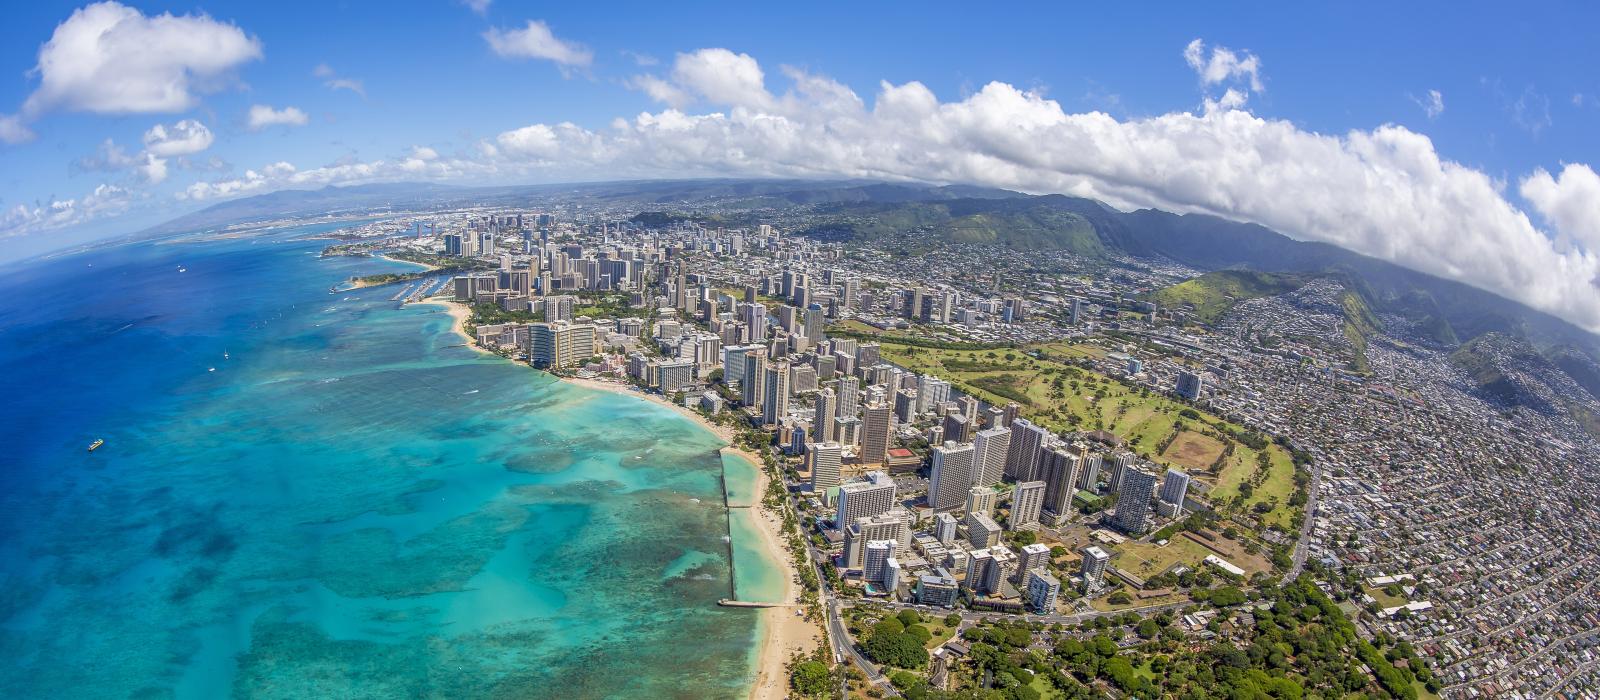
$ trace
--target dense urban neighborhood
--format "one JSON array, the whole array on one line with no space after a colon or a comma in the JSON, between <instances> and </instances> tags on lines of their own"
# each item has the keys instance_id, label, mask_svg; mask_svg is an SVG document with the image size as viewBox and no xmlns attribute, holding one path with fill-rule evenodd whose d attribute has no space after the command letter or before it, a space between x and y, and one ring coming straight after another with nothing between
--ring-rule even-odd
<instances>
[{"instance_id":1,"label":"dense urban neighborhood","mask_svg":"<svg viewBox=\"0 0 1600 700\"><path fill-rule=\"evenodd\" d=\"M465 329L478 345L563 376L630 384L727 427L774 478L766 502L781 512L807 619L822 627L828 645L789 661L791 692L799 696L1009 697L1586 697L1600 691L1596 545L1583 532L1596 521L1594 483L1583 470L1600 462L1591 416L1600 408L1582 387L1525 354L1525 341L1491 333L1452 348L1434 325L1370 306L1358 278L1348 274L1278 274L1193 268L1172 259L954 238L923 226L892 227L873 236L802 206L752 209L712 197L671 208L554 197L545 208L476 207L386 217L340 230L325 255L383 255L427 268L352 280L352 285L397 284L396 300L445 299L465 310ZM1548 389L1545 409L1506 395Z\"/></svg>"}]
</instances>

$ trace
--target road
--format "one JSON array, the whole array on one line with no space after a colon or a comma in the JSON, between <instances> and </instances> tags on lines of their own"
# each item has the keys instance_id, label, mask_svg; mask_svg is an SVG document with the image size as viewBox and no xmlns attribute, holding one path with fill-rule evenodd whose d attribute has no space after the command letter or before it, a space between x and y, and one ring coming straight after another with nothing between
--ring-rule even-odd
<instances>
[{"instance_id":1,"label":"road","mask_svg":"<svg viewBox=\"0 0 1600 700\"><path fill-rule=\"evenodd\" d=\"M1319 491L1320 471L1314 461L1310 467L1311 478L1307 487L1308 499L1305 505L1303 519L1299 529L1299 535L1295 543L1292 555L1292 564L1282 579L1282 583L1286 584L1298 577L1304 567L1305 561L1309 553L1308 543L1311 538L1314 514L1317 506Z\"/></svg>"}]
</instances>

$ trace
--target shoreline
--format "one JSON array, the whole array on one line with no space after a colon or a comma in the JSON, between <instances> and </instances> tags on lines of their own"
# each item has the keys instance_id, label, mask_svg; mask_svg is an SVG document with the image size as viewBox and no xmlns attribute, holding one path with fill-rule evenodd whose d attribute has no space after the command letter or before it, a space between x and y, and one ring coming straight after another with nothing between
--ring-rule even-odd
<instances>
[{"instance_id":1,"label":"shoreline","mask_svg":"<svg viewBox=\"0 0 1600 700\"><path fill-rule=\"evenodd\" d=\"M760 532L760 546L766 559L784 574L783 606L759 609L759 640L754 672L748 697L754 700L780 700L788 696L788 681L784 666L795 653L809 653L821 645L820 628L794 612L801 608L791 606L799 603L798 566L783 543L782 516L771 511L763 501L771 480L761 457L737 445L735 431L730 427L713 423L697 412L675 403L660 395L640 391L630 384L593 378L559 376L545 373L556 380L593 390L630 396L670 408L718 438L723 444L718 453L735 455L749 463L756 473L756 505L749 508ZM443 306L452 319L452 331L476 351L497 357L503 357L480 346L465 332L464 325L471 313L466 306L450 300L430 299L410 303Z\"/></svg>"},{"instance_id":2,"label":"shoreline","mask_svg":"<svg viewBox=\"0 0 1600 700\"><path fill-rule=\"evenodd\" d=\"M776 607L762 609L762 639L759 652L756 673L749 697L756 700L780 700L788 696L788 682L785 665L796 654L808 654L822 644L818 627L796 613L804 609L797 607ZM783 603L799 606L801 590L797 582L798 566L783 543L782 518L760 502L750 510L757 521L763 545L769 559L780 564L786 576ZM752 463L757 472L757 492L764 497L771 480L760 461L750 460L742 450L735 453Z\"/></svg>"},{"instance_id":3,"label":"shoreline","mask_svg":"<svg viewBox=\"0 0 1600 700\"><path fill-rule=\"evenodd\" d=\"M453 301L433 298L412 302L405 302L404 306L423 305L443 307L452 320L451 332L464 341L465 345L476 352L497 357L502 356L478 345L475 338L466 333L464 326L470 315L470 310L464 305Z\"/></svg>"},{"instance_id":4,"label":"shoreline","mask_svg":"<svg viewBox=\"0 0 1600 700\"><path fill-rule=\"evenodd\" d=\"M423 268L420 272L432 272L441 269L437 266L426 263L398 259L392 257L386 253L376 253L374 256L393 263L419 266Z\"/></svg>"}]
</instances>

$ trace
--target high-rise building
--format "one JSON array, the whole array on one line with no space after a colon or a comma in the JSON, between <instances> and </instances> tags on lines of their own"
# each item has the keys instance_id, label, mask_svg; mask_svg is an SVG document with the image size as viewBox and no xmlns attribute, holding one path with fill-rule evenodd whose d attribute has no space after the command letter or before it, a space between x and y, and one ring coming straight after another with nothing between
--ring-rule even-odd
<instances>
[{"instance_id":1,"label":"high-rise building","mask_svg":"<svg viewBox=\"0 0 1600 700\"><path fill-rule=\"evenodd\" d=\"M1040 519L1047 483L1043 481L1030 481L1019 484L1014 491L1008 527L1013 530L1025 529L1037 526Z\"/></svg>"},{"instance_id":2,"label":"high-rise building","mask_svg":"<svg viewBox=\"0 0 1600 700\"><path fill-rule=\"evenodd\" d=\"M1008 456L1011 432L1004 428L992 428L978 432L974 440L974 446L981 459L981 468L977 470L978 476L974 482L980 485L992 485L1000 482L1005 471L1006 460Z\"/></svg>"},{"instance_id":3,"label":"high-rise building","mask_svg":"<svg viewBox=\"0 0 1600 700\"><path fill-rule=\"evenodd\" d=\"M918 395L917 412L922 413L929 411L935 406L949 400L951 386L948 382L931 375L924 375L919 378L918 385Z\"/></svg>"},{"instance_id":4,"label":"high-rise building","mask_svg":"<svg viewBox=\"0 0 1600 700\"><path fill-rule=\"evenodd\" d=\"M1125 450L1119 450L1108 456L1110 464L1108 486L1111 492L1117 492L1120 488L1122 477L1127 468L1135 462L1137 458L1133 453Z\"/></svg>"},{"instance_id":5,"label":"high-rise building","mask_svg":"<svg viewBox=\"0 0 1600 700\"><path fill-rule=\"evenodd\" d=\"M898 560L894 557L890 557L885 562L882 580L883 590L893 598L896 594L904 573Z\"/></svg>"},{"instance_id":6,"label":"high-rise building","mask_svg":"<svg viewBox=\"0 0 1600 700\"><path fill-rule=\"evenodd\" d=\"M972 426L965 416L958 413L952 413L944 416L942 428L947 439L959 442L972 442Z\"/></svg>"},{"instance_id":7,"label":"high-rise building","mask_svg":"<svg viewBox=\"0 0 1600 700\"><path fill-rule=\"evenodd\" d=\"M1043 570L1028 570L1027 575L1026 592L1029 606L1035 614L1046 615L1056 612L1057 603L1060 587L1059 581L1051 574Z\"/></svg>"},{"instance_id":8,"label":"high-rise building","mask_svg":"<svg viewBox=\"0 0 1600 700\"><path fill-rule=\"evenodd\" d=\"M576 306L576 298L571 296L561 295L546 297L539 301L540 309L544 315L544 320L548 322L564 320L569 321L573 319L573 313Z\"/></svg>"},{"instance_id":9,"label":"high-rise building","mask_svg":"<svg viewBox=\"0 0 1600 700\"><path fill-rule=\"evenodd\" d=\"M1190 476L1183 471L1169 468L1165 475L1160 494L1160 499L1174 505L1174 518L1182 515L1182 509L1190 482Z\"/></svg>"},{"instance_id":10,"label":"high-rise building","mask_svg":"<svg viewBox=\"0 0 1600 700\"><path fill-rule=\"evenodd\" d=\"M1004 409L996 406L991 405L983 411L982 423L987 428L1008 428L1005 418Z\"/></svg>"},{"instance_id":11,"label":"high-rise building","mask_svg":"<svg viewBox=\"0 0 1600 700\"><path fill-rule=\"evenodd\" d=\"M743 373L741 380L742 403L747 406L757 407L761 406L765 393L766 361L764 349L757 348L745 352L742 365Z\"/></svg>"},{"instance_id":12,"label":"high-rise building","mask_svg":"<svg viewBox=\"0 0 1600 700\"><path fill-rule=\"evenodd\" d=\"M807 306L804 315L804 335L813 343L818 343L825 340L824 328L825 318L825 312L820 304L812 303Z\"/></svg>"},{"instance_id":13,"label":"high-rise building","mask_svg":"<svg viewBox=\"0 0 1600 700\"><path fill-rule=\"evenodd\" d=\"M1089 454L1080 450L1082 457L1079 473L1079 487L1087 491L1096 492L1102 464L1102 457L1098 454Z\"/></svg>"},{"instance_id":14,"label":"high-rise building","mask_svg":"<svg viewBox=\"0 0 1600 700\"><path fill-rule=\"evenodd\" d=\"M1077 455L1069 451L1062 445L1050 445L1041 451L1040 472L1046 484L1042 513L1051 515L1052 524L1057 525L1071 513L1073 497L1077 489L1078 472L1080 461Z\"/></svg>"},{"instance_id":15,"label":"high-rise building","mask_svg":"<svg viewBox=\"0 0 1600 700\"><path fill-rule=\"evenodd\" d=\"M904 424L909 424L915 421L917 415L915 406L916 402L916 389L898 389L894 395L894 413L897 421Z\"/></svg>"},{"instance_id":16,"label":"high-rise building","mask_svg":"<svg viewBox=\"0 0 1600 700\"><path fill-rule=\"evenodd\" d=\"M959 522L951 513L937 513L934 518L935 522L934 531L936 540L943 544L948 545L956 539Z\"/></svg>"},{"instance_id":17,"label":"high-rise building","mask_svg":"<svg viewBox=\"0 0 1600 700\"><path fill-rule=\"evenodd\" d=\"M765 375L764 396L762 400L762 416L764 425L775 425L787 415L789 395L789 362L782 360L767 363Z\"/></svg>"},{"instance_id":18,"label":"high-rise building","mask_svg":"<svg viewBox=\"0 0 1600 700\"><path fill-rule=\"evenodd\" d=\"M695 363L687 360L681 360L673 362L660 362L658 369L659 387L664 394L669 396L694 382Z\"/></svg>"},{"instance_id":19,"label":"high-rise building","mask_svg":"<svg viewBox=\"0 0 1600 700\"><path fill-rule=\"evenodd\" d=\"M875 402L866 406L863 411L862 436L861 448L859 452L862 465L880 465L886 463L893 423L893 416L890 406L883 402Z\"/></svg>"},{"instance_id":20,"label":"high-rise building","mask_svg":"<svg viewBox=\"0 0 1600 700\"><path fill-rule=\"evenodd\" d=\"M966 575L962 585L977 596L993 590L986 585L995 566L993 554L986 549L978 549L971 552L968 558Z\"/></svg>"},{"instance_id":21,"label":"high-rise building","mask_svg":"<svg viewBox=\"0 0 1600 700\"><path fill-rule=\"evenodd\" d=\"M1001 533L1001 528L990 516L981 512L967 514L967 524L970 544L974 549L988 548L999 544Z\"/></svg>"},{"instance_id":22,"label":"high-rise building","mask_svg":"<svg viewBox=\"0 0 1600 700\"><path fill-rule=\"evenodd\" d=\"M926 574L919 577L916 592L916 599L919 604L949 608L954 607L959 597L959 587L956 580L946 568L936 568L934 574Z\"/></svg>"},{"instance_id":23,"label":"high-rise building","mask_svg":"<svg viewBox=\"0 0 1600 700\"><path fill-rule=\"evenodd\" d=\"M565 321L530 323L529 332L529 362L535 366L556 369L571 367L591 358L597 352L595 327L588 323L570 323Z\"/></svg>"},{"instance_id":24,"label":"high-rise building","mask_svg":"<svg viewBox=\"0 0 1600 700\"><path fill-rule=\"evenodd\" d=\"M854 353L858 367L868 367L880 364L881 360L881 347L879 343L871 342L866 342L858 345Z\"/></svg>"},{"instance_id":25,"label":"high-rise building","mask_svg":"<svg viewBox=\"0 0 1600 700\"><path fill-rule=\"evenodd\" d=\"M1051 559L1049 546L1038 542L1024 546L1021 550L1018 559L1018 569L1014 583L1025 584L1026 572L1041 569L1047 570Z\"/></svg>"},{"instance_id":26,"label":"high-rise building","mask_svg":"<svg viewBox=\"0 0 1600 700\"><path fill-rule=\"evenodd\" d=\"M1099 589L1103 584L1103 578L1110 560L1110 555L1099 547L1091 545L1081 550L1082 558L1082 575L1085 593L1091 593Z\"/></svg>"},{"instance_id":27,"label":"high-rise building","mask_svg":"<svg viewBox=\"0 0 1600 700\"><path fill-rule=\"evenodd\" d=\"M853 376L844 376L839 379L837 389L838 396L837 417L842 418L852 418L856 416L859 410L859 396L860 382L858 378Z\"/></svg>"},{"instance_id":28,"label":"high-rise building","mask_svg":"<svg viewBox=\"0 0 1600 700\"><path fill-rule=\"evenodd\" d=\"M840 486L842 454L842 446L835 442L824 442L811 445L807 453L809 465L812 493L821 494L836 486ZM840 527L845 527L854 520L840 520L835 523Z\"/></svg>"},{"instance_id":29,"label":"high-rise building","mask_svg":"<svg viewBox=\"0 0 1600 700\"><path fill-rule=\"evenodd\" d=\"M1038 468L1042 449L1051 436L1050 431L1023 418L1016 418L1008 424L1011 435L1004 475L1018 481L1030 481L1042 478Z\"/></svg>"},{"instance_id":30,"label":"high-rise building","mask_svg":"<svg viewBox=\"0 0 1600 700\"><path fill-rule=\"evenodd\" d=\"M814 421L814 433L818 441L832 442L837 440L837 431L836 426L837 398L832 389L824 388L816 394Z\"/></svg>"},{"instance_id":31,"label":"high-rise building","mask_svg":"<svg viewBox=\"0 0 1600 700\"><path fill-rule=\"evenodd\" d=\"M969 425L978 426L978 413L980 406L979 400L969 394L958 398L956 402L959 407L961 415L965 417Z\"/></svg>"},{"instance_id":32,"label":"high-rise building","mask_svg":"<svg viewBox=\"0 0 1600 700\"><path fill-rule=\"evenodd\" d=\"M958 444L954 442L947 442L932 449L932 468L928 496L929 505L937 512L953 511L962 508L973 483L973 472L975 452L973 444Z\"/></svg>"},{"instance_id":33,"label":"high-rise building","mask_svg":"<svg viewBox=\"0 0 1600 700\"><path fill-rule=\"evenodd\" d=\"M868 474L861 480L844 483L840 487L837 504L836 523L842 524L855 522L856 518L876 516L886 512L897 506L895 481L882 471L875 471Z\"/></svg>"},{"instance_id":34,"label":"high-rise building","mask_svg":"<svg viewBox=\"0 0 1600 700\"><path fill-rule=\"evenodd\" d=\"M1001 544L985 549L978 549L972 552L968 559L967 576L964 585L976 595L985 595L997 592L1001 589L1002 582L1011 577L1017 565L1017 555Z\"/></svg>"},{"instance_id":35,"label":"high-rise building","mask_svg":"<svg viewBox=\"0 0 1600 700\"><path fill-rule=\"evenodd\" d=\"M1150 512L1150 500L1154 497L1157 478L1154 474L1137 467L1131 467L1125 471L1120 488L1115 512L1112 518L1112 525L1129 534L1141 534L1147 529Z\"/></svg>"},{"instance_id":36,"label":"high-rise building","mask_svg":"<svg viewBox=\"0 0 1600 700\"><path fill-rule=\"evenodd\" d=\"M965 510L969 516L981 513L991 516L996 505L997 495L996 489L986 486L974 486L968 490L965 506Z\"/></svg>"},{"instance_id":37,"label":"high-rise building","mask_svg":"<svg viewBox=\"0 0 1600 700\"><path fill-rule=\"evenodd\" d=\"M898 543L894 540L870 540L866 544L863 566L863 580L876 583L882 583L887 560L893 557Z\"/></svg>"},{"instance_id":38,"label":"high-rise building","mask_svg":"<svg viewBox=\"0 0 1600 700\"><path fill-rule=\"evenodd\" d=\"M904 552L910 543L910 513L901 509L895 509L878 516L859 518L844 531L844 556L845 568L862 569L866 543L875 540L893 540L899 543L899 549Z\"/></svg>"},{"instance_id":39,"label":"high-rise building","mask_svg":"<svg viewBox=\"0 0 1600 700\"><path fill-rule=\"evenodd\" d=\"M1198 401L1202 396L1204 389L1204 380L1198 373L1187 371L1179 371L1175 389L1178 395L1191 401Z\"/></svg>"},{"instance_id":40,"label":"high-rise building","mask_svg":"<svg viewBox=\"0 0 1600 700\"><path fill-rule=\"evenodd\" d=\"M1020 406L1017 402L1013 401L1008 403L1004 408L1004 413L1005 427L1010 427L1020 416Z\"/></svg>"}]
</instances>

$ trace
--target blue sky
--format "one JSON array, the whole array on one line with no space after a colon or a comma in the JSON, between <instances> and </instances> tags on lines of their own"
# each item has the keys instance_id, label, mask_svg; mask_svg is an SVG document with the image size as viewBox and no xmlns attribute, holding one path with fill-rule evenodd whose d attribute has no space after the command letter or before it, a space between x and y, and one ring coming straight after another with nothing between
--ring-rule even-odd
<instances>
[{"instance_id":1,"label":"blue sky","mask_svg":"<svg viewBox=\"0 0 1600 700\"><path fill-rule=\"evenodd\" d=\"M1600 326L1599 264L1588 246L1600 244L1600 181L1589 167L1600 144L1600 11L1578 3L1514 8L1489 3L1172 6L1163 8L1050 4L1004 10L953 3L769 6L647 3L533 4L495 0L482 9L442 0L404 3L136 3L124 6L45 2L10 8L0 38L0 158L0 235L11 258L99 235L126 232L231 196L281 188L395 179L508 182L698 175L868 176L981 184L1094 196L1121 207L1156 206L1261 222L1297 237L1331 242L1511 296L1593 328ZM177 57L162 63L107 43L72 46L45 63L46 43L85 14L119 16L119 32ZM160 104L117 95L118 86L170 84L176 74L181 95ZM304 124L250 125L251 108L302 112ZM906 110L883 109L883 85L926 87L906 94ZM1321 200L1322 191L1370 198L1286 208L1281 201ZM157 124L197 140L145 143ZM72 83L72 66L100 59L100 72ZM1530 247L1539 249L1508 263L1476 260ZM176 33L156 30L167 12L186 24ZM762 118L776 119L793 133L773 137ZM1028 138L1060 149L1038 156ZM139 167L164 152L158 173ZM504 31L498 53L485 32ZM67 87L39 96L57 76ZM842 93L861 106L830 102ZM1099 110L1109 123L1081 117Z\"/></svg>"}]
</instances>

